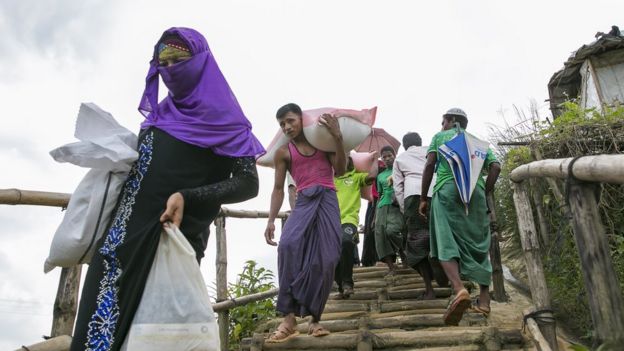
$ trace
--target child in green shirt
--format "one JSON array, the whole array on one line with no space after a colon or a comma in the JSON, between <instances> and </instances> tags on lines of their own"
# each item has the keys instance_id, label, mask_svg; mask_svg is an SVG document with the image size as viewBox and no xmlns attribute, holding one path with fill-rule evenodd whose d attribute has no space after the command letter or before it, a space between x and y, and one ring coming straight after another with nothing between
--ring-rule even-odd
<instances>
[{"instance_id":1,"label":"child in green shirt","mask_svg":"<svg viewBox=\"0 0 624 351\"><path fill-rule=\"evenodd\" d=\"M361 189L366 186L372 184L376 177L376 174L370 174L356 171L354 167L352 158L348 157L347 172L341 176L334 178L340 211L342 231L342 245L340 261L336 267L334 279L338 285L341 296L348 299L353 292L354 283L353 278L354 252L356 250L359 239L357 227L359 223L359 213L361 205Z\"/></svg>"},{"instance_id":2,"label":"child in green shirt","mask_svg":"<svg viewBox=\"0 0 624 351\"><path fill-rule=\"evenodd\" d=\"M406 267L407 260L404 252L405 240L403 233L404 229L404 220L398 204L394 195L392 179L392 173L396 152L391 146L384 146L381 151L381 159L386 165L386 169L377 176L377 187L380 197L377 206L375 221L375 243L377 254L381 261L387 264L390 270L390 274L394 274L396 268L395 263L397 252L401 258L404 267Z\"/></svg>"}]
</instances>

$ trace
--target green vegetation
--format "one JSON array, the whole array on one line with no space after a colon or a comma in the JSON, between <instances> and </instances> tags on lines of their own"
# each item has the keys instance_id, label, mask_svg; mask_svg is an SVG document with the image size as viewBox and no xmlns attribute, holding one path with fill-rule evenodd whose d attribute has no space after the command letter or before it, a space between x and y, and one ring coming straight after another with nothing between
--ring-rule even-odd
<instances>
[{"instance_id":1,"label":"green vegetation","mask_svg":"<svg viewBox=\"0 0 624 351\"><path fill-rule=\"evenodd\" d=\"M494 139L493 144L503 141L526 142L526 146L498 147L497 152L504 168L496 192L499 223L506 240L504 250L511 251L512 255L520 258L521 252L513 199L512 183L509 178L510 172L518 166L538 159L561 158L589 155L622 153L624 149L624 107L605 108L603 112L593 109L584 110L572 101L563 105L563 113L553 121L540 119L535 108L529 117L516 109L516 113L521 120L519 124L493 129ZM592 339L592 324L577 250L567 209L565 181L555 180L549 183L544 179L533 179L530 184L531 198L538 230L541 234L542 255L547 281L557 318L569 327L573 333L588 342ZM611 253L620 284L624 290L624 185L601 184L599 194L600 211L611 248ZM517 275L522 277L524 272Z\"/></svg>"},{"instance_id":2,"label":"green vegetation","mask_svg":"<svg viewBox=\"0 0 624 351\"><path fill-rule=\"evenodd\" d=\"M267 299L260 301L237 307L230 310L229 345L230 349L238 349L242 338L251 337L256 325L271 318L275 317L276 312L274 299ZM231 284L228 293L230 298L234 298L266 291L275 288L273 281L274 275L272 271L258 266L255 261L250 260L245 263L243 272L239 274L236 284Z\"/></svg>"}]
</instances>

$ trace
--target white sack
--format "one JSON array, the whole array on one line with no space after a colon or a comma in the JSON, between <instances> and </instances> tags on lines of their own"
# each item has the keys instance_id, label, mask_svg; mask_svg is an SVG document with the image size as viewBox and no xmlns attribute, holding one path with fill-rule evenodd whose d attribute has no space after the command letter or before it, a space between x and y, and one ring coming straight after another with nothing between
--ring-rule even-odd
<instances>
[{"instance_id":1,"label":"white sack","mask_svg":"<svg viewBox=\"0 0 624 351\"><path fill-rule=\"evenodd\" d=\"M377 107L370 108L372 109L356 110L352 110L332 108L322 108L303 111L302 120L303 133L312 146L320 150L328 152L334 152L334 141L326 127L319 125L319 117L326 112L337 116L338 121L343 138L344 152L349 151L357 146L371 133L373 125L375 121ZM266 153L257 159L257 164L263 166L270 167L274 167L274 158L276 150L288 143L288 138L279 129L272 141L266 149Z\"/></svg>"},{"instance_id":2,"label":"white sack","mask_svg":"<svg viewBox=\"0 0 624 351\"><path fill-rule=\"evenodd\" d=\"M53 238L49 255L44 265L44 272L49 272L56 266L67 267L90 262L96 243L106 230L123 184L133 163L139 157L136 150L137 138L135 134L118 124L110 114L100 109L96 104L81 104L76 124L75 137L81 141L62 146L49 152L57 162L69 162L82 167L92 168L85 176L72 194L64 217Z\"/></svg>"}]
</instances>

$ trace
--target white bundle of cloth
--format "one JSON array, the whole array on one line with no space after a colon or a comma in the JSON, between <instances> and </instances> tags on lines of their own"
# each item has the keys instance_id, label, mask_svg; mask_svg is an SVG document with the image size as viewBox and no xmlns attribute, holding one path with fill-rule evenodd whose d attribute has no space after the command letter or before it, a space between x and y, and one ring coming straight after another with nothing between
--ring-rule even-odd
<instances>
[{"instance_id":1,"label":"white bundle of cloth","mask_svg":"<svg viewBox=\"0 0 624 351\"><path fill-rule=\"evenodd\" d=\"M86 174L72 194L63 219L52 240L49 255L44 264L44 272L47 273L55 267L71 267L78 264L90 262L98 240L107 229L109 223L122 187L133 164L138 157L137 146L137 135L119 124L111 114L92 103L82 103L79 111L74 135L79 141L61 146L51 151L50 155L58 162L68 162L91 170Z\"/></svg>"}]
</instances>

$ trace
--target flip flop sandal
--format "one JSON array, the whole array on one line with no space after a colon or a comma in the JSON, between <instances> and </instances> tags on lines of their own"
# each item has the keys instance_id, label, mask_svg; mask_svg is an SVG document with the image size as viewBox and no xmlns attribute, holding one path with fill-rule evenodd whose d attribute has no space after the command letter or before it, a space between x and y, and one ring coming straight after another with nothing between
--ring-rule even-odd
<instances>
[{"instance_id":1,"label":"flip flop sandal","mask_svg":"<svg viewBox=\"0 0 624 351\"><path fill-rule=\"evenodd\" d=\"M308 335L310 335L314 337L320 337L325 336L330 334L330 331L326 329L323 326L319 325L315 326L317 327L310 327L308 331Z\"/></svg>"},{"instance_id":2,"label":"flip flop sandal","mask_svg":"<svg viewBox=\"0 0 624 351\"><path fill-rule=\"evenodd\" d=\"M461 320L466 309L470 308L472 304L469 293L466 289L462 289L452 301L447 309L446 313L444 315L444 324L449 325L457 326Z\"/></svg>"},{"instance_id":3,"label":"flip flop sandal","mask_svg":"<svg viewBox=\"0 0 624 351\"><path fill-rule=\"evenodd\" d=\"M478 297L472 307L472 311L473 309L475 312L483 314L486 318L488 317L491 311L491 310L490 306L487 306L483 307L479 306L479 300Z\"/></svg>"},{"instance_id":4,"label":"flip flop sandal","mask_svg":"<svg viewBox=\"0 0 624 351\"><path fill-rule=\"evenodd\" d=\"M281 325L264 341L267 343L281 343L286 341L299 335L299 331L295 329L291 329L285 326Z\"/></svg>"}]
</instances>

